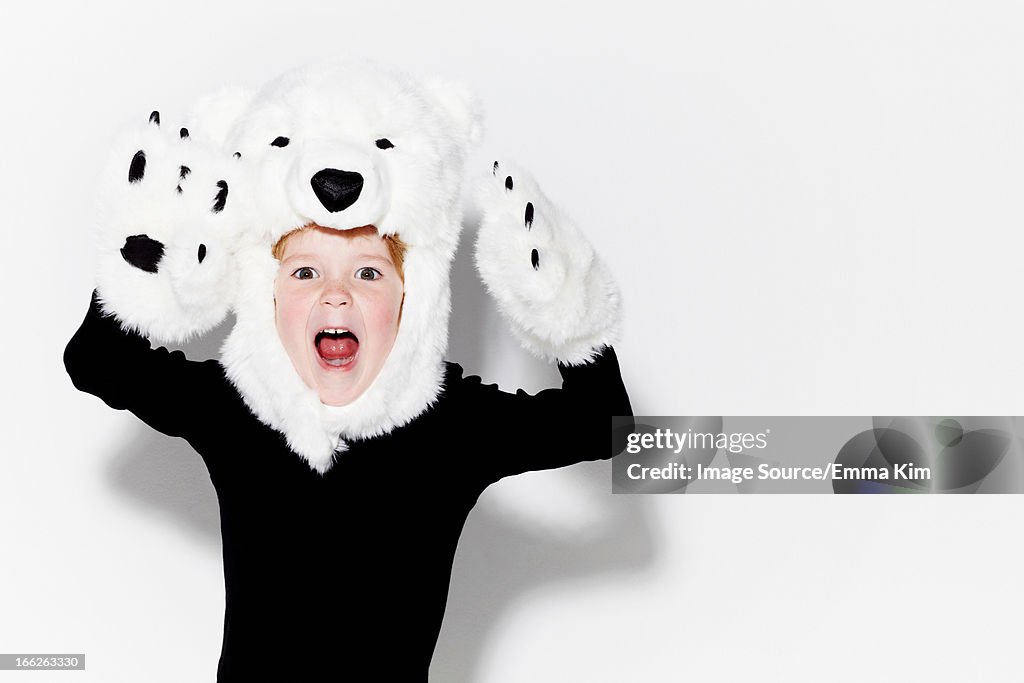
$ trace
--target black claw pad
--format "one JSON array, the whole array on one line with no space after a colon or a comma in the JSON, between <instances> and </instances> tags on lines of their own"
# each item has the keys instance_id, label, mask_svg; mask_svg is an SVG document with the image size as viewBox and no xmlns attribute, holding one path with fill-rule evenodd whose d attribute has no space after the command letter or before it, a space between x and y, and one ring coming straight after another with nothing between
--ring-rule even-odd
<instances>
[{"instance_id":1,"label":"black claw pad","mask_svg":"<svg viewBox=\"0 0 1024 683\"><path fill-rule=\"evenodd\" d=\"M145 235L134 235L126 238L125 245L120 250L121 255L127 263L146 272L157 273L158 265L164 254L164 246L161 242L152 239Z\"/></svg>"}]
</instances>

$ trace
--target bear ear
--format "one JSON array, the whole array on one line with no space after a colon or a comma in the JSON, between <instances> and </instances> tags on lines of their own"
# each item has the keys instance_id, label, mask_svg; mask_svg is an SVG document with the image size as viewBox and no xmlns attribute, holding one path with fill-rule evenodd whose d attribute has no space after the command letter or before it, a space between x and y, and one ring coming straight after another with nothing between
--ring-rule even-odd
<instances>
[{"instance_id":1,"label":"bear ear","mask_svg":"<svg viewBox=\"0 0 1024 683\"><path fill-rule=\"evenodd\" d=\"M461 82L444 80L437 78L430 78L425 81L426 89L437 103L447 112L463 135L468 145L473 146L479 143L483 135L483 119L481 102L469 86Z\"/></svg>"},{"instance_id":2,"label":"bear ear","mask_svg":"<svg viewBox=\"0 0 1024 683\"><path fill-rule=\"evenodd\" d=\"M219 147L225 145L233 127L251 102L255 94L255 89L247 87L229 87L203 97L193 104L187 115L185 124L192 136L197 135Z\"/></svg>"}]
</instances>

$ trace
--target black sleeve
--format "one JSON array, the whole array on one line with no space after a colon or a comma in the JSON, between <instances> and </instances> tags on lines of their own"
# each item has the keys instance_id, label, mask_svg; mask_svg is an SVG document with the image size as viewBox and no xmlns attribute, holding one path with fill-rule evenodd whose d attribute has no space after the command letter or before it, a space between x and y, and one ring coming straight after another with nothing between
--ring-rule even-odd
<instances>
[{"instance_id":1,"label":"black sleeve","mask_svg":"<svg viewBox=\"0 0 1024 683\"><path fill-rule=\"evenodd\" d=\"M582 462L610 458L625 449L625 436L618 445L612 439L612 416L633 416L629 399L623 383L616 355L612 347L605 347L592 363L575 366L557 365L563 380L561 388L546 389L532 395L520 389L513 393L503 392L496 384L484 385L478 376L460 378L461 403L469 408L463 414L473 421L470 431L476 442L474 462L483 467L486 478L492 481L529 471L557 468Z\"/></svg>"},{"instance_id":2,"label":"black sleeve","mask_svg":"<svg viewBox=\"0 0 1024 683\"><path fill-rule=\"evenodd\" d=\"M187 438L192 444L215 426L216 414L213 405L223 383L223 374L220 364L213 360L201 362L189 361L181 351L170 351L163 347L152 349L149 341L137 333L125 331L114 317L103 314L95 290L85 319L66 347L63 358L66 369L75 387L100 398L112 408L129 410L152 428L166 435Z\"/></svg>"}]
</instances>

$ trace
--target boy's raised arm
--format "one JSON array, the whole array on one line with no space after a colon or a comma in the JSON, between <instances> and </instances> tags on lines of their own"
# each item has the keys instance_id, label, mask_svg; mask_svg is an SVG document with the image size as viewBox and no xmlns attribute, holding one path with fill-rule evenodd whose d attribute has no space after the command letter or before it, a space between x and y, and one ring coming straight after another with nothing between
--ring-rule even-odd
<instances>
[{"instance_id":1,"label":"boy's raised arm","mask_svg":"<svg viewBox=\"0 0 1024 683\"><path fill-rule=\"evenodd\" d=\"M611 347L604 347L591 363L572 366L558 364L563 381L560 388L546 389L532 395L520 389L513 393L502 391L494 384L485 384L475 375L460 380L461 401L473 417L466 421L478 446L474 464L481 468L487 481L496 481L504 477L531 471L558 468L582 462L611 458L626 447L624 435L618 444L612 434L612 416L633 416L630 401L622 380L616 354Z\"/></svg>"},{"instance_id":2,"label":"boy's raised arm","mask_svg":"<svg viewBox=\"0 0 1024 683\"><path fill-rule=\"evenodd\" d=\"M514 393L501 392L496 385L484 385L474 376L457 382L471 395L476 424L486 425L480 456L492 479L532 470L556 468L582 461L610 458L617 450L612 438L612 416L633 416L613 346L620 336L621 310L619 288L581 229L557 206L544 195L530 174L512 163L494 162L490 175L481 182L477 198L482 217L474 255L482 279L521 345L539 358L556 363L563 379L562 388L544 390L532 396L521 390Z\"/></svg>"},{"instance_id":3,"label":"boy's raised arm","mask_svg":"<svg viewBox=\"0 0 1024 683\"><path fill-rule=\"evenodd\" d=\"M215 416L211 415L210 402L219 392L215 389L224 385L221 367L216 361L197 362L188 360L182 351L170 351L163 347L153 348L147 339L135 332L124 329L115 317L102 312L98 294L95 290L84 320L65 348L63 358L66 369L76 388L99 397L112 408L130 411L156 430L170 436L193 438L209 427Z\"/></svg>"}]
</instances>

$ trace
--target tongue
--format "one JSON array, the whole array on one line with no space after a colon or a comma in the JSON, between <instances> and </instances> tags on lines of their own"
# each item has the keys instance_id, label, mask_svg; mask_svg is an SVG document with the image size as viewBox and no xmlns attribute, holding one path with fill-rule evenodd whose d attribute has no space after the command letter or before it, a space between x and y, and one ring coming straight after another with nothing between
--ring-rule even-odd
<instances>
[{"instance_id":1,"label":"tongue","mask_svg":"<svg viewBox=\"0 0 1024 683\"><path fill-rule=\"evenodd\" d=\"M358 342L350 337L333 338L329 337L323 337L318 344L318 353L326 360L337 360L353 356L358 348Z\"/></svg>"}]
</instances>

